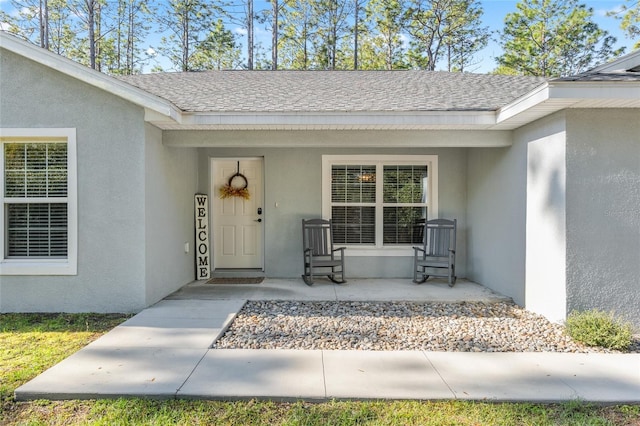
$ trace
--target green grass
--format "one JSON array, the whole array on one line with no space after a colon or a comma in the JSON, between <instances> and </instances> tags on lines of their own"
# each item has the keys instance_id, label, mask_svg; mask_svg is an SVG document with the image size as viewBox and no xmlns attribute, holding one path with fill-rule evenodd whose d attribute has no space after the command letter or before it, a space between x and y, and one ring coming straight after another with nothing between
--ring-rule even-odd
<instances>
[{"instance_id":1,"label":"green grass","mask_svg":"<svg viewBox=\"0 0 640 426\"><path fill-rule=\"evenodd\" d=\"M323 403L282 403L259 401L230 402L173 400L161 401L129 399L86 401L46 401L16 402L13 398L13 390L47 368L68 356L127 318L123 315L67 314L0 314L0 393L2 400L0 411L0 424L5 425L256 425L352 426L361 425L614 425L640 425L640 406L618 406L602 407L576 402L561 404L518 404L448 401L435 402L403 401L346 402L334 401Z\"/></svg>"}]
</instances>

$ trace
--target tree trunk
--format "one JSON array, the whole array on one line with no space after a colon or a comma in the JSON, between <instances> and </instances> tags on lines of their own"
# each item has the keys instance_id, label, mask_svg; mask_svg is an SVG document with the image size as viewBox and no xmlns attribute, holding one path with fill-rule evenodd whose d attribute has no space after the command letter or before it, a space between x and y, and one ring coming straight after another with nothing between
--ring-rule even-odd
<instances>
[{"instance_id":1,"label":"tree trunk","mask_svg":"<svg viewBox=\"0 0 640 426\"><path fill-rule=\"evenodd\" d=\"M254 66L254 41L253 8L253 0L247 0L248 11L247 14L247 21L248 43L248 63L247 65L249 70L253 70Z\"/></svg>"},{"instance_id":2,"label":"tree trunk","mask_svg":"<svg viewBox=\"0 0 640 426\"><path fill-rule=\"evenodd\" d=\"M48 0L40 0L39 11L40 38L40 47L49 50L49 27L48 4Z\"/></svg>"},{"instance_id":3,"label":"tree trunk","mask_svg":"<svg viewBox=\"0 0 640 426\"><path fill-rule=\"evenodd\" d=\"M272 0L273 14L272 42L272 70L278 70L278 42L279 20L279 7L278 0Z\"/></svg>"},{"instance_id":4,"label":"tree trunk","mask_svg":"<svg viewBox=\"0 0 640 426\"><path fill-rule=\"evenodd\" d=\"M127 39L126 44L126 71L125 73L129 75L133 74L134 66L134 56L135 50L134 46L135 40L134 36L135 32L135 13L133 5L129 4L128 19Z\"/></svg>"},{"instance_id":5,"label":"tree trunk","mask_svg":"<svg viewBox=\"0 0 640 426\"><path fill-rule=\"evenodd\" d=\"M354 7L354 70L358 70L359 65L358 64L358 51L359 47L358 43L359 29L359 9L360 7L359 0L355 0Z\"/></svg>"},{"instance_id":6,"label":"tree trunk","mask_svg":"<svg viewBox=\"0 0 640 426\"><path fill-rule=\"evenodd\" d=\"M95 69L102 72L102 59L101 38L102 34L101 21L101 5L97 0L94 4L96 8L95 19L95 26L96 30L94 34L95 40Z\"/></svg>"},{"instance_id":7,"label":"tree trunk","mask_svg":"<svg viewBox=\"0 0 640 426\"><path fill-rule=\"evenodd\" d=\"M189 71L189 18L188 11L185 11L183 26L183 62L182 71L185 72Z\"/></svg>"},{"instance_id":8,"label":"tree trunk","mask_svg":"<svg viewBox=\"0 0 640 426\"><path fill-rule=\"evenodd\" d=\"M95 31L95 0L86 0L87 10L88 41L89 45L90 66L92 69L96 69L96 54Z\"/></svg>"}]
</instances>

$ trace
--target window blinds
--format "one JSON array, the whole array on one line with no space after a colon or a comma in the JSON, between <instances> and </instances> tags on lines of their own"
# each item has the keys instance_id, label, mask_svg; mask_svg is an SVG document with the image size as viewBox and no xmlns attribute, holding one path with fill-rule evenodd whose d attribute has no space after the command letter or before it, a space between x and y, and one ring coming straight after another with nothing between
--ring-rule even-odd
<instances>
[{"instance_id":1,"label":"window blinds","mask_svg":"<svg viewBox=\"0 0 640 426\"><path fill-rule=\"evenodd\" d=\"M7 257L12 258L50 257L61 258L66 257L68 252L67 164L67 144L56 142L31 142L27 143L5 143L4 158L5 187L4 191L6 226L5 252Z\"/></svg>"}]
</instances>

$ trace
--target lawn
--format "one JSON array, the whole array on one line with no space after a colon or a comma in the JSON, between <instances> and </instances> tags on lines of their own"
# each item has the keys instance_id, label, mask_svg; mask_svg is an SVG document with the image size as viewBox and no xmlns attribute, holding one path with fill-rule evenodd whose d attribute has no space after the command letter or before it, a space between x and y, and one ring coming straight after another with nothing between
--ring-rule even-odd
<instances>
[{"instance_id":1,"label":"lawn","mask_svg":"<svg viewBox=\"0 0 640 426\"><path fill-rule=\"evenodd\" d=\"M334 401L323 403L279 403L264 401L225 402L215 401L159 401L132 399L53 402L49 401L17 402L13 399L13 392L19 386L100 336L128 317L124 315L72 314L0 314L0 425L157 425L168 424L193 425L440 425L640 425L640 406L613 406L603 407L574 402L563 404L519 404L448 401L437 402L397 401L354 402Z\"/></svg>"}]
</instances>

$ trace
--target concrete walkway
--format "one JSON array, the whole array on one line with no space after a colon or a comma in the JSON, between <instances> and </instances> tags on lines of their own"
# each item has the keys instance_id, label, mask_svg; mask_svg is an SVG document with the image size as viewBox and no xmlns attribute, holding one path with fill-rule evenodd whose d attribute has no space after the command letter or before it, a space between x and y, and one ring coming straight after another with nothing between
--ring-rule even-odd
<instances>
[{"instance_id":1,"label":"concrete walkway","mask_svg":"<svg viewBox=\"0 0 640 426\"><path fill-rule=\"evenodd\" d=\"M432 352L416 351L247 350L210 349L211 344L221 335L247 300L340 300L495 301L504 298L477 284L461 281L452 289L442 283L415 285L404 280L351 280L347 285L337 286L321 282L309 288L299 280L268 280L259 285L222 285L191 284L125 322L86 347L16 390L16 399L85 399L122 397L214 399L229 400L255 398L277 400L379 399L464 400L555 402L577 399L599 403L640 403L640 354L490 353Z\"/></svg>"}]
</instances>

